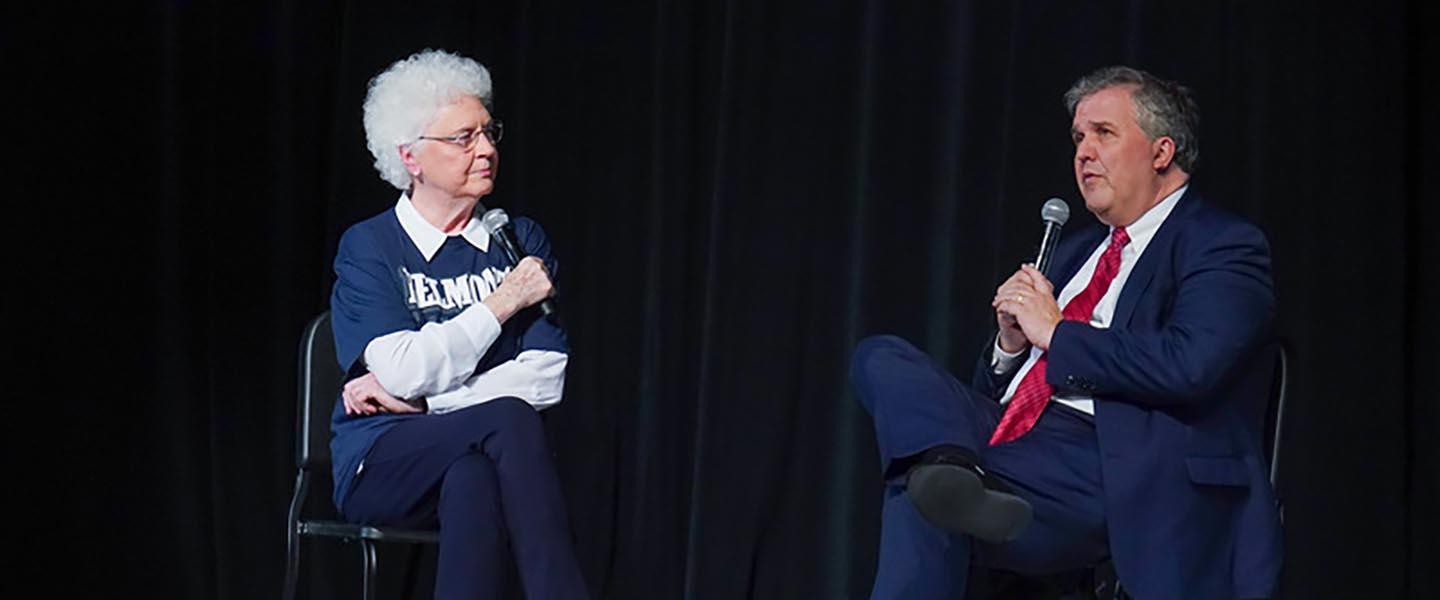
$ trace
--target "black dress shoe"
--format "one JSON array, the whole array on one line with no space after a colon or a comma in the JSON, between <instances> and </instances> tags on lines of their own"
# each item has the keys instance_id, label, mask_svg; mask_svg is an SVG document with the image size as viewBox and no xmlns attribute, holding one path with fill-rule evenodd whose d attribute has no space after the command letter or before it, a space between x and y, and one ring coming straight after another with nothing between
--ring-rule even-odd
<instances>
[{"instance_id":1,"label":"black dress shoe","mask_svg":"<svg viewBox=\"0 0 1440 600\"><path fill-rule=\"evenodd\" d=\"M1011 541L1017 538L1030 523L1034 511L1029 503L1011 492L1008 487L963 455L942 454L930 456L910 469L907 475L907 494L915 507L928 522L951 533L970 535L977 539L994 543Z\"/></svg>"}]
</instances>

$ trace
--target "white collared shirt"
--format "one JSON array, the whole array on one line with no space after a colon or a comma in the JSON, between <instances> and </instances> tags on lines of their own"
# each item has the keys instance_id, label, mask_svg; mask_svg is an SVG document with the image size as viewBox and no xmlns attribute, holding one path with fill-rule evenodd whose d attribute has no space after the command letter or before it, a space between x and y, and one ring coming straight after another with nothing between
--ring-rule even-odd
<instances>
[{"instance_id":1,"label":"white collared shirt","mask_svg":"<svg viewBox=\"0 0 1440 600\"><path fill-rule=\"evenodd\" d=\"M411 400L424 397L430 413L444 413L501 397L517 397L542 410L561 401L568 355L560 351L525 349L512 359L479 374L472 371L501 333L501 324L487 306L478 301L447 321L424 324L419 331L402 330L375 338L364 349L364 360L383 388L395 396ZM395 207L397 218L406 235L428 262L432 259L450 236L432 225L421 216L407 195L402 194ZM458 235L482 252L488 251L490 238L474 215Z\"/></svg>"},{"instance_id":2,"label":"white collared shirt","mask_svg":"<svg viewBox=\"0 0 1440 600\"><path fill-rule=\"evenodd\" d=\"M434 226L424 219L407 194L402 193L395 207L398 220L406 234L428 262L443 245L449 235ZM490 237L472 211L470 219L458 235L483 252L488 252ZM483 210L483 206L477 205L477 209Z\"/></svg>"},{"instance_id":3,"label":"white collared shirt","mask_svg":"<svg viewBox=\"0 0 1440 600\"><path fill-rule=\"evenodd\" d=\"M1182 186L1146 212L1125 229L1131 241L1122 249L1119 269L1106 292L1095 306L1089 324L1097 328L1108 328L1112 321L1119 296L1135 265L1165 220L1188 188L1188 184ZM1100 259L1111 239L1107 234L1062 290L1057 300L1062 308L1088 286ZM1052 400L1072 407L1088 414L1094 415L1093 400L1091 396L1057 388ZM1007 404L1014 395L1016 388L1044 352L1032 346L1025 361L1013 378L1001 399L1001 404ZM996 374L1003 374L1014 368L1025 351L1010 353L1000 348L997 337L991 366Z\"/></svg>"}]
</instances>

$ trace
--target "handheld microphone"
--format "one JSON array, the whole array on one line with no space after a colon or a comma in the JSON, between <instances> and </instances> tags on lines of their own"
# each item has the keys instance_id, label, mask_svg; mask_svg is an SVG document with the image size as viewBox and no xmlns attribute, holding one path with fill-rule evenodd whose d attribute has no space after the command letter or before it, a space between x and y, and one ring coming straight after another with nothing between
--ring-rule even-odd
<instances>
[{"instance_id":1,"label":"handheld microphone","mask_svg":"<svg viewBox=\"0 0 1440 600\"><path fill-rule=\"evenodd\" d=\"M527 254L516 239L508 215L503 209L495 208L485 212L481 219L482 226L501 247L512 266L517 265ZM552 298L546 298L539 303L544 316L551 317L557 312Z\"/></svg>"},{"instance_id":2,"label":"handheld microphone","mask_svg":"<svg viewBox=\"0 0 1440 600\"><path fill-rule=\"evenodd\" d=\"M1036 268L1048 278L1051 254L1059 241L1061 228L1068 220L1070 213L1069 207L1065 201L1059 198L1050 198L1042 205L1041 216L1044 223L1044 232L1035 263Z\"/></svg>"}]
</instances>

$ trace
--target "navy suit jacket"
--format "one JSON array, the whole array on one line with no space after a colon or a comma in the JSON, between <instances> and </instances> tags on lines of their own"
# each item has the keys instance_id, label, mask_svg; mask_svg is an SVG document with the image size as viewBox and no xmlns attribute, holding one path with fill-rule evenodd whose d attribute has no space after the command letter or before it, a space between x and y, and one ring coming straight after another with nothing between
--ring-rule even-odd
<instances>
[{"instance_id":1,"label":"navy suit jacket","mask_svg":"<svg viewBox=\"0 0 1440 600\"><path fill-rule=\"evenodd\" d=\"M1275 308L1268 244L1259 228L1200 199L1191 187L1182 197L1139 259L1121 291L1110 327L1103 330L1078 321L1062 321L1052 337L1045 380L1052 385L1085 391L1093 396L1110 548L1121 581L1139 598L1264 598L1274 594L1281 563L1280 525L1261 447L1263 416L1270 389L1272 325ZM1069 234L1055 252L1053 279L1057 294L1108 234L1108 227L1098 226ZM986 357L976 369L975 390L999 399L1009 381L993 376Z\"/></svg>"}]
</instances>

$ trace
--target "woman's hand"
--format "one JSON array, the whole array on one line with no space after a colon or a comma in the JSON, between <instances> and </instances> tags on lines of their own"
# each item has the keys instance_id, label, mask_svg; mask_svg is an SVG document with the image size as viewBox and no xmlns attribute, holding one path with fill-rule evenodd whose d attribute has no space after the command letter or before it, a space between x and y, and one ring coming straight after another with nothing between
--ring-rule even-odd
<instances>
[{"instance_id":1,"label":"woman's hand","mask_svg":"<svg viewBox=\"0 0 1440 600\"><path fill-rule=\"evenodd\" d=\"M543 261L533 256L529 256L522 259L505 277L499 287L482 302L489 308L496 318L502 324L517 312L540 302L553 294L554 288Z\"/></svg>"},{"instance_id":2,"label":"woman's hand","mask_svg":"<svg viewBox=\"0 0 1440 600\"><path fill-rule=\"evenodd\" d=\"M373 373L368 373L364 376L351 380L345 384L342 391L342 397L347 415L371 415L382 412L389 413L419 413L421 409L393 396L381 386Z\"/></svg>"}]
</instances>

